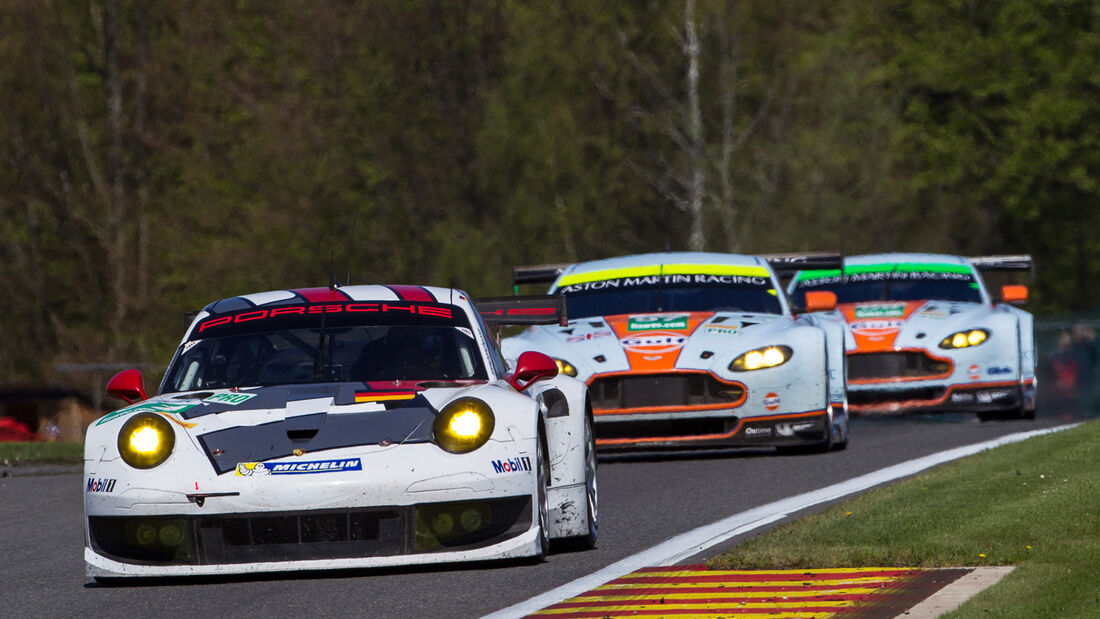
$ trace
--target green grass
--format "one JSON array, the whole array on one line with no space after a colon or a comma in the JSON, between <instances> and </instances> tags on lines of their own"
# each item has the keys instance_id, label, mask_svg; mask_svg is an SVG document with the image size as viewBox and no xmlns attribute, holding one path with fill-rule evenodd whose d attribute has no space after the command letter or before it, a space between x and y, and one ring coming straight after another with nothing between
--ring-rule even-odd
<instances>
[{"instance_id":1,"label":"green grass","mask_svg":"<svg viewBox=\"0 0 1100 619\"><path fill-rule=\"evenodd\" d=\"M75 442L0 442L0 464L7 465L44 464L48 463L67 464L78 464L83 462L83 443Z\"/></svg>"},{"instance_id":2,"label":"green grass","mask_svg":"<svg viewBox=\"0 0 1100 619\"><path fill-rule=\"evenodd\" d=\"M708 565L717 569L763 569L890 566L931 567L1002 565L1020 566L998 584L970 600L949 617L1100 617L1100 508L1100 422L1092 422L1078 428L1024 441L965 458L914 478L872 492L776 529L711 560Z\"/></svg>"}]
</instances>

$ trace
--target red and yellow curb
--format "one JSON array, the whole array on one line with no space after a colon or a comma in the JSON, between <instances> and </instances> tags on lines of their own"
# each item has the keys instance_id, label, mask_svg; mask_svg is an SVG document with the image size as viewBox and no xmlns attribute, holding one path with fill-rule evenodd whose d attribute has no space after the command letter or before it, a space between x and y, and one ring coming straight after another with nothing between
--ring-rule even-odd
<instances>
[{"instance_id":1,"label":"red and yellow curb","mask_svg":"<svg viewBox=\"0 0 1100 619\"><path fill-rule=\"evenodd\" d=\"M785 617L811 619L841 616L846 618L894 616L970 570L931 570L904 568L846 568L803 570L709 570L703 564L643 569L613 580L585 593L538 611L531 616L561 619L654 616L763 618L776 619Z\"/></svg>"}]
</instances>

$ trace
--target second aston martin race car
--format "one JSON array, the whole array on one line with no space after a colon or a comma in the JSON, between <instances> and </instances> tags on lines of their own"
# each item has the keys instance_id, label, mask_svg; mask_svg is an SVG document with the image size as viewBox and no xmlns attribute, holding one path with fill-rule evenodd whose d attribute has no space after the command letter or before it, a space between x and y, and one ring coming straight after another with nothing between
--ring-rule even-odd
<instances>
[{"instance_id":1,"label":"second aston martin race car","mask_svg":"<svg viewBox=\"0 0 1100 619\"><path fill-rule=\"evenodd\" d=\"M563 325L540 325L502 342L502 353L514 359L524 350L538 350L556 359L562 372L581 379L590 387L598 445L604 448L625 448L716 445L827 449L848 444L848 419L845 401L843 324L823 313L794 317L772 264L760 257L710 253L654 253L581 263L516 269L516 283L553 282L548 293L563 298L568 322ZM816 309L831 309L833 294L810 295ZM806 264L803 257L781 257L771 261L777 265ZM839 255L824 261L839 267Z\"/></svg>"},{"instance_id":2,"label":"second aston martin race car","mask_svg":"<svg viewBox=\"0 0 1100 619\"><path fill-rule=\"evenodd\" d=\"M1027 300L1026 285L1006 285L1001 289L1001 302L993 302L979 271L1031 271L1030 256L992 256L969 259L952 255L895 253L846 257L843 269L807 270L796 273L790 285L790 296L797 305L811 292L829 291L837 295L838 307L832 314L842 316L848 326L848 382L850 409L855 413L875 414L960 411L973 412L983 419L1010 417L1033 418L1036 410L1036 364L1032 314L1013 306Z\"/></svg>"},{"instance_id":3,"label":"second aston martin race car","mask_svg":"<svg viewBox=\"0 0 1100 619\"><path fill-rule=\"evenodd\" d=\"M275 291L224 299L209 305L190 323L156 395L147 398L139 371L126 370L110 381L107 391L133 404L103 417L88 429L85 446L85 561L88 575L100 578L200 575L403 565L545 555L551 538L574 538L591 547L598 536L598 501L591 411L584 383L560 374L553 360L538 352L522 353L509 373L471 299L459 290L412 286L349 286Z\"/></svg>"}]
</instances>

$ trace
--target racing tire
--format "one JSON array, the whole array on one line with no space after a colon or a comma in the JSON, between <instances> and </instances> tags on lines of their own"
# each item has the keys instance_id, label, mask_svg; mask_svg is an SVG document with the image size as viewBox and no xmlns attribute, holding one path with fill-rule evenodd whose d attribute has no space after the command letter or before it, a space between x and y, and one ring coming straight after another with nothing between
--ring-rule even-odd
<instances>
[{"instance_id":1,"label":"racing tire","mask_svg":"<svg viewBox=\"0 0 1100 619\"><path fill-rule=\"evenodd\" d=\"M586 415L584 429L585 450L584 454L585 462L585 480L588 533L576 538L581 548L586 549L592 549L596 548L598 537L599 515L598 500L597 457L591 418Z\"/></svg>"},{"instance_id":2,"label":"racing tire","mask_svg":"<svg viewBox=\"0 0 1100 619\"><path fill-rule=\"evenodd\" d=\"M537 439L536 462L536 484L537 488L536 497L536 505L539 528L538 548L536 552L531 558L533 563L540 563L544 561L549 553L550 543L550 529L548 496L549 466L544 435L540 427Z\"/></svg>"},{"instance_id":3,"label":"racing tire","mask_svg":"<svg viewBox=\"0 0 1100 619\"><path fill-rule=\"evenodd\" d=\"M849 443L850 431L850 415L848 409L847 395L845 393L843 408L843 418L842 427L838 428L838 435L834 441L832 449L836 451L841 451L846 449Z\"/></svg>"}]
</instances>

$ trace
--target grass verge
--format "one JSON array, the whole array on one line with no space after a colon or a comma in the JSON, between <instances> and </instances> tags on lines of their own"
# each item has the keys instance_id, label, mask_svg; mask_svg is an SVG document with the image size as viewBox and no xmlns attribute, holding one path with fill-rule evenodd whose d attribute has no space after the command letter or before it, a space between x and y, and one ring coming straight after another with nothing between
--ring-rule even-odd
<instances>
[{"instance_id":1,"label":"grass verge","mask_svg":"<svg viewBox=\"0 0 1100 619\"><path fill-rule=\"evenodd\" d=\"M29 464L45 464L49 463L66 464L78 464L83 462L83 442L0 442L0 464L17 466Z\"/></svg>"},{"instance_id":2,"label":"grass verge","mask_svg":"<svg viewBox=\"0 0 1100 619\"><path fill-rule=\"evenodd\" d=\"M1038 437L971 456L894 485L880 488L746 542L707 563L714 569L763 569L891 566L932 567L1011 565L1020 566L1002 581L969 601L948 617L1100 617L1100 499L1100 422L1091 422L1075 429Z\"/></svg>"}]
</instances>

